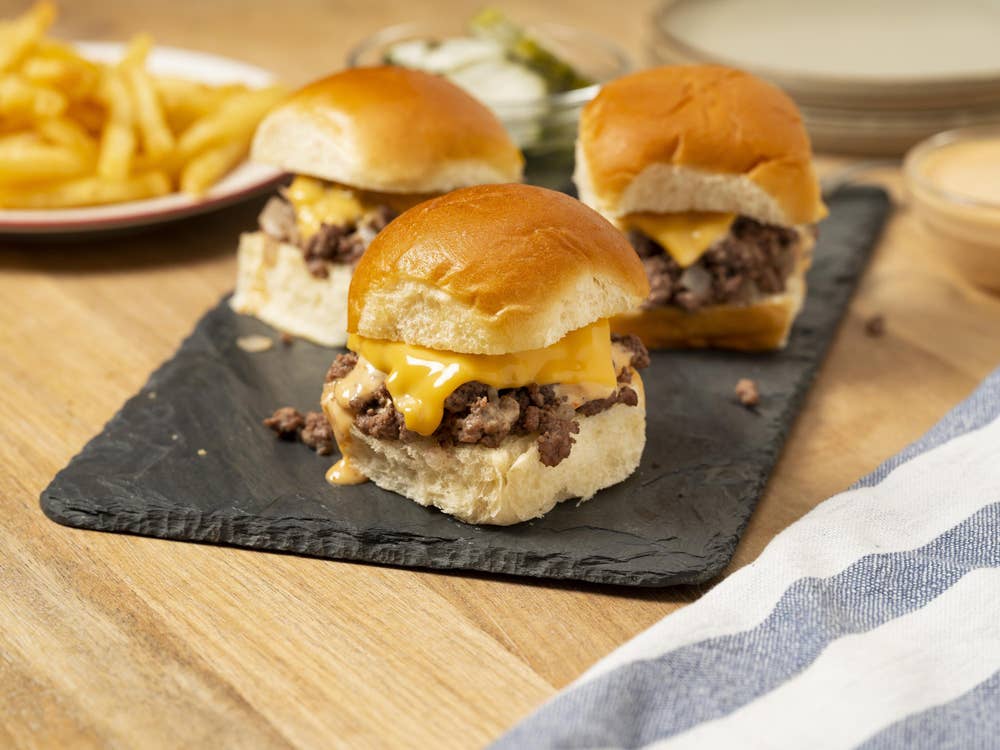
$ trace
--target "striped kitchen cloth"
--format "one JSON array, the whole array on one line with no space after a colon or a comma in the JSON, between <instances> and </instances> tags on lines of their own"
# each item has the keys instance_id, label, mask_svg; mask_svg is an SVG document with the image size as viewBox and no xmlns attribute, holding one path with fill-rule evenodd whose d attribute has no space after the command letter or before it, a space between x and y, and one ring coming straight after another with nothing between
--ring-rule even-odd
<instances>
[{"instance_id":1,"label":"striped kitchen cloth","mask_svg":"<svg viewBox=\"0 0 1000 750\"><path fill-rule=\"evenodd\" d=\"M495 748L863 748L875 750L927 748L1000 748L1000 373L998 369L968 398L922 438L847 491L826 501L773 539L758 559L725 580L695 603L670 616L616 650L497 742Z\"/></svg>"}]
</instances>

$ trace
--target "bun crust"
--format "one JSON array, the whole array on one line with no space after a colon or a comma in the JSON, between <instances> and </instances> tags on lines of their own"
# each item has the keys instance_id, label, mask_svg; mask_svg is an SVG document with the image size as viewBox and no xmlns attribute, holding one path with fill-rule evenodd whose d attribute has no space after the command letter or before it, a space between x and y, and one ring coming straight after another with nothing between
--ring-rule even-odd
<instances>
[{"instance_id":1,"label":"bun crust","mask_svg":"<svg viewBox=\"0 0 1000 750\"><path fill-rule=\"evenodd\" d=\"M810 142L796 105L778 88L745 72L714 65L654 67L608 83L582 111L578 144L576 181L583 199L607 216L620 217L630 212L733 211L769 223L787 226L817 222L827 214L813 168ZM727 176L723 184L704 189L705 175L717 181L719 175Z\"/></svg>"},{"instance_id":2,"label":"bun crust","mask_svg":"<svg viewBox=\"0 0 1000 750\"><path fill-rule=\"evenodd\" d=\"M370 338L398 341L457 352L500 354L547 347L572 330L636 307L650 292L643 265L625 237L611 224L578 201L562 193L526 185L483 185L453 192L414 207L393 221L376 237L355 269L348 300L348 331Z\"/></svg>"},{"instance_id":3,"label":"bun crust","mask_svg":"<svg viewBox=\"0 0 1000 750\"><path fill-rule=\"evenodd\" d=\"M301 250L293 245L278 242L260 231L241 235L237 258L237 283L230 305L237 313L252 315L277 329L324 346L339 347L346 343L347 295L351 277L351 267L343 264L331 264L327 278L317 278L309 272Z\"/></svg>"},{"instance_id":4,"label":"bun crust","mask_svg":"<svg viewBox=\"0 0 1000 750\"><path fill-rule=\"evenodd\" d=\"M495 449L481 445L460 445L444 448L431 438L421 438L415 441L381 440L365 435L352 426L352 462L381 488L398 493L425 506L434 506L469 524L510 525L542 516L563 500L577 497L587 501L599 490L625 480L638 466L645 443L645 408L641 384L637 374L632 375L641 399L636 407L617 405L596 415L580 419L580 430L569 456L553 468L540 463L535 437L531 436L510 437Z\"/></svg>"},{"instance_id":5,"label":"bun crust","mask_svg":"<svg viewBox=\"0 0 1000 750\"><path fill-rule=\"evenodd\" d=\"M308 175L368 190L401 193L441 193L464 185L520 181L523 164L522 155L492 112L463 90L439 76L397 67L352 68L312 83L296 93L266 116L255 133L251 158L295 173Z\"/></svg>"}]
</instances>

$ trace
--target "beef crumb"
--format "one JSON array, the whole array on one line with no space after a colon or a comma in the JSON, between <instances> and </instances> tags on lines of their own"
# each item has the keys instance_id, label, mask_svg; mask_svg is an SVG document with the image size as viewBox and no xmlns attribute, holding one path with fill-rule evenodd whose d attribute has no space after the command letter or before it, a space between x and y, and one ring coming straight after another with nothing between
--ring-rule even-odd
<instances>
[{"instance_id":1,"label":"beef crumb","mask_svg":"<svg viewBox=\"0 0 1000 750\"><path fill-rule=\"evenodd\" d=\"M290 333L286 332L281 332L280 336L280 340L283 346L290 346L294 343L295 339Z\"/></svg>"},{"instance_id":2,"label":"beef crumb","mask_svg":"<svg viewBox=\"0 0 1000 750\"><path fill-rule=\"evenodd\" d=\"M402 413L396 410L384 384L373 397L359 404L352 401L350 405L356 412L354 423L363 433L379 439L401 439L408 433Z\"/></svg>"},{"instance_id":3,"label":"beef crumb","mask_svg":"<svg viewBox=\"0 0 1000 750\"><path fill-rule=\"evenodd\" d=\"M613 342L618 343L632 354L630 365L636 369L643 369L649 366L650 362L650 356L648 350L639 337L633 334L620 335L618 334L612 334L611 338Z\"/></svg>"},{"instance_id":4,"label":"beef crumb","mask_svg":"<svg viewBox=\"0 0 1000 750\"><path fill-rule=\"evenodd\" d=\"M754 380L744 378L739 380L736 385L734 390L738 400L744 406L749 408L758 405L760 398L758 388Z\"/></svg>"},{"instance_id":5,"label":"beef crumb","mask_svg":"<svg viewBox=\"0 0 1000 750\"><path fill-rule=\"evenodd\" d=\"M356 365L358 360L358 354L349 351L349 352L338 354L329 368L325 376L324 383L329 383L343 378L351 372Z\"/></svg>"},{"instance_id":6,"label":"beef crumb","mask_svg":"<svg viewBox=\"0 0 1000 750\"><path fill-rule=\"evenodd\" d=\"M333 430L323 412L311 412L305 414L304 425L300 433L302 443L314 450L319 455L329 455L333 453L336 446Z\"/></svg>"},{"instance_id":7,"label":"beef crumb","mask_svg":"<svg viewBox=\"0 0 1000 750\"><path fill-rule=\"evenodd\" d=\"M630 406L638 406L638 394L633 388L625 386L620 388L608 398L589 401L577 408L577 413L586 416L592 416L606 410L617 404L624 404Z\"/></svg>"},{"instance_id":8,"label":"beef crumb","mask_svg":"<svg viewBox=\"0 0 1000 750\"><path fill-rule=\"evenodd\" d=\"M572 435L580 432L579 423L574 419L567 419L545 412L540 426L541 432L537 440L540 462L546 466L553 467L557 465L569 455L575 440Z\"/></svg>"},{"instance_id":9,"label":"beef crumb","mask_svg":"<svg viewBox=\"0 0 1000 750\"><path fill-rule=\"evenodd\" d=\"M865 323L865 332L869 337L876 338L882 337L885 333L886 329L884 316L881 314L876 314L867 319Z\"/></svg>"},{"instance_id":10,"label":"beef crumb","mask_svg":"<svg viewBox=\"0 0 1000 750\"><path fill-rule=\"evenodd\" d=\"M263 424L274 431L279 439L288 440L296 440L298 436L298 431L306 424L303 415L296 409L292 407L283 407L276 410L272 416L264 419Z\"/></svg>"},{"instance_id":11,"label":"beef crumb","mask_svg":"<svg viewBox=\"0 0 1000 750\"><path fill-rule=\"evenodd\" d=\"M274 431L279 439L290 441L298 440L321 455L327 455L332 454L336 445L332 428L322 412L311 411L304 414L292 407L283 407L276 410L272 416L263 420L263 424Z\"/></svg>"}]
</instances>

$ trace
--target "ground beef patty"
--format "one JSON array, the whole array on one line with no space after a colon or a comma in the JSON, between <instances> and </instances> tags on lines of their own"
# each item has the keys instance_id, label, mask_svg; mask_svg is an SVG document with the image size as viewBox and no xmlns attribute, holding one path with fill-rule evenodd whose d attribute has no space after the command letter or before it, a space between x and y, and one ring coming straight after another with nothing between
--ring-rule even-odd
<instances>
[{"instance_id":1,"label":"ground beef patty","mask_svg":"<svg viewBox=\"0 0 1000 750\"><path fill-rule=\"evenodd\" d=\"M395 213L389 206L383 205L367 213L358 220L341 225L324 223L316 233L307 239L301 237L297 227L294 209L289 201L280 195L271 198L265 206L258 219L260 230L279 241L295 245L301 249L310 273L319 278L328 277L328 263L354 264L358 261L374 237L395 217Z\"/></svg>"},{"instance_id":2,"label":"ground beef patty","mask_svg":"<svg viewBox=\"0 0 1000 750\"><path fill-rule=\"evenodd\" d=\"M643 262L650 283L651 293L644 304L645 308L673 305L693 312L707 305L731 303L740 304L752 302L758 295L769 295L784 292L786 281L795 264L795 248L799 234L793 229L763 224L746 217L738 217L733 223L729 233L710 247L695 264L685 269L680 267L658 243L638 232L632 231L629 238Z\"/></svg>"},{"instance_id":3,"label":"ground beef patty","mask_svg":"<svg viewBox=\"0 0 1000 750\"><path fill-rule=\"evenodd\" d=\"M477 444L496 448L510 435L536 435L541 463L547 466L556 466L571 453L574 437L579 431L579 417L593 416L619 403L636 407L639 396L631 386L631 368L640 369L649 365L649 354L636 336L613 336L615 340L629 353L628 362L618 374L618 389L608 398L586 402L574 409L554 386L531 384L523 387L499 390L480 382L469 382L456 389L445 401L442 421L432 436L440 445ZM416 440L420 435L407 429L403 416L395 407L386 387L382 386L378 391L349 406L355 413L354 424L363 433L379 439ZM339 354L327 373L327 382L342 379L357 365L357 354Z\"/></svg>"}]
</instances>

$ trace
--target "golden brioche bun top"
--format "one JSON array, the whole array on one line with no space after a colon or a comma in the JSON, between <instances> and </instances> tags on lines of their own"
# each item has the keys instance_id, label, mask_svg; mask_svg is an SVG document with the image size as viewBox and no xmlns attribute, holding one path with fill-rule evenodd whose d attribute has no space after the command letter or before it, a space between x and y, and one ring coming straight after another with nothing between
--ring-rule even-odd
<instances>
[{"instance_id":1,"label":"golden brioche bun top","mask_svg":"<svg viewBox=\"0 0 1000 750\"><path fill-rule=\"evenodd\" d=\"M816 222L826 214L812 164L811 144L796 105L780 89L748 73L717 65L676 65L645 70L608 83L582 111L578 147L588 182L580 191L590 193L605 213L616 214L638 210L656 210L655 206L618 208L620 202L630 203L629 188L649 168L659 169L657 180L664 182L679 177L690 184L692 174L709 173L747 177L751 182L744 194L759 188L777 203L763 218L781 218L786 225ZM691 210L727 210L709 206L687 206ZM644 186L631 194L651 193L651 186ZM726 187L727 193L740 192Z\"/></svg>"},{"instance_id":2,"label":"golden brioche bun top","mask_svg":"<svg viewBox=\"0 0 1000 750\"><path fill-rule=\"evenodd\" d=\"M623 235L601 216L566 194L527 185L482 185L459 190L415 206L394 220L376 237L355 269L348 298L348 331L368 338L398 341L436 349L470 353L501 354L541 348L553 344L569 332L637 306L649 293L648 283L640 260Z\"/></svg>"},{"instance_id":3,"label":"golden brioche bun top","mask_svg":"<svg viewBox=\"0 0 1000 750\"><path fill-rule=\"evenodd\" d=\"M519 181L523 164L521 153L491 111L472 96L440 76L398 67L385 66L349 69L307 85L267 115L256 131L251 157L292 172L313 176L368 190L399 193L437 193L472 184Z\"/></svg>"}]
</instances>

